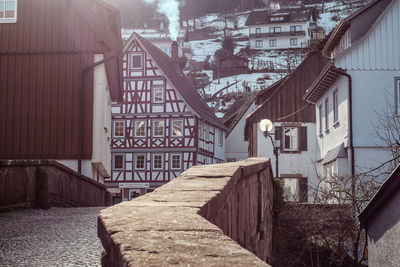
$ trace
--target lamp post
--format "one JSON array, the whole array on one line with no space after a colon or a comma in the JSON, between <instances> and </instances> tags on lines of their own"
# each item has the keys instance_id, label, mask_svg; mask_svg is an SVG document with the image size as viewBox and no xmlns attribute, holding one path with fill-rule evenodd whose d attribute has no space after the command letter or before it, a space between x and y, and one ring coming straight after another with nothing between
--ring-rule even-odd
<instances>
[{"instance_id":1,"label":"lamp post","mask_svg":"<svg viewBox=\"0 0 400 267\"><path fill-rule=\"evenodd\" d=\"M268 139L268 137L270 138L273 149L273 152L275 156L276 161L276 163L275 171L277 179L279 176L279 170L278 165L279 167L278 160L278 147L276 147L272 137L276 133L271 133L271 131L273 128L273 124L271 120L267 119L264 119L260 121L259 126L265 137Z\"/></svg>"}]
</instances>

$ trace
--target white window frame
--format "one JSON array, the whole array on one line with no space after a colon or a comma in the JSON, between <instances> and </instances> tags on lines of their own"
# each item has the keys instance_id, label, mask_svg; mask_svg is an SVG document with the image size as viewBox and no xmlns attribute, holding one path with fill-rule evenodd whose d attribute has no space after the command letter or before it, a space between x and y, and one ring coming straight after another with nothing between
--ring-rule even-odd
<instances>
[{"instance_id":1,"label":"white window frame","mask_svg":"<svg viewBox=\"0 0 400 267\"><path fill-rule=\"evenodd\" d=\"M323 103L319 104L318 108L319 114L319 134L322 135L323 133L323 104L321 104Z\"/></svg>"},{"instance_id":2,"label":"white window frame","mask_svg":"<svg viewBox=\"0 0 400 267\"><path fill-rule=\"evenodd\" d=\"M269 47L277 47L277 40L275 39L270 39L269 42Z\"/></svg>"},{"instance_id":3,"label":"white window frame","mask_svg":"<svg viewBox=\"0 0 400 267\"><path fill-rule=\"evenodd\" d=\"M339 120L338 113L338 88L336 88L333 93L333 118L334 118L333 122L335 123Z\"/></svg>"},{"instance_id":4,"label":"white window frame","mask_svg":"<svg viewBox=\"0 0 400 267\"><path fill-rule=\"evenodd\" d=\"M260 48L264 47L263 46L263 41L261 40L256 40L255 43L255 47Z\"/></svg>"},{"instance_id":5,"label":"white window frame","mask_svg":"<svg viewBox=\"0 0 400 267\"><path fill-rule=\"evenodd\" d=\"M286 152L295 152L299 151L300 147L299 140L299 127L295 126L283 126L282 129L282 150ZM289 129L290 133L290 147L288 148L284 147L286 146L286 134L285 134L287 129ZM294 134L295 132L295 136Z\"/></svg>"},{"instance_id":6,"label":"white window frame","mask_svg":"<svg viewBox=\"0 0 400 267\"><path fill-rule=\"evenodd\" d=\"M163 170L164 156L162 153L155 153L153 154L152 155L152 169L155 170ZM159 167L155 167L155 157L157 156L161 156L161 166Z\"/></svg>"},{"instance_id":7,"label":"white window frame","mask_svg":"<svg viewBox=\"0 0 400 267\"><path fill-rule=\"evenodd\" d=\"M14 17L10 18L5 18L6 6L5 8L6 2L9 0L0 0L0 5L3 5L4 15L4 17L0 17L0 23L15 23L17 22L17 18L18 2L17 0L12 1L14 2Z\"/></svg>"},{"instance_id":8,"label":"white window frame","mask_svg":"<svg viewBox=\"0 0 400 267\"><path fill-rule=\"evenodd\" d=\"M222 147L223 145L223 140L224 132L222 130L218 129L217 128L218 136L218 145Z\"/></svg>"},{"instance_id":9,"label":"white window frame","mask_svg":"<svg viewBox=\"0 0 400 267\"><path fill-rule=\"evenodd\" d=\"M160 104L164 103L165 99L165 90L163 86L153 86L152 89L152 103L155 104ZM161 100L156 99L156 92L161 92Z\"/></svg>"},{"instance_id":10,"label":"white window frame","mask_svg":"<svg viewBox=\"0 0 400 267\"><path fill-rule=\"evenodd\" d=\"M129 56L129 68L132 70L141 70L143 67L143 55L140 53L130 53ZM135 57L138 56L140 57L140 67L134 67L133 64L133 57Z\"/></svg>"},{"instance_id":11,"label":"white window frame","mask_svg":"<svg viewBox=\"0 0 400 267\"><path fill-rule=\"evenodd\" d=\"M170 162L171 170L181 170L182 168L182 154L178 153L171 153L170 156ZM174 167L173 160L174 162L173 158L174 160L174 156L179 156L179 168Z\"/></svg>"},{"instance_id":12,"label":"white window frame","mask_svg":"<svg viewBox=\"0 0 400 267\"><path fill-rule=\"evenodd\" d=\"M290 32L298 32L303 31L303 26L301 25L293 25L291 26L290 27Z\"/></svg>"},{"instance_id":13,"label":"white window frame","mask_svg":"<svg viewBox=\"0 0 400 267\"><path fill-rule=\"evenodd\" d=\"M282 29L281 26L277 26L275 27L270 27L269 29L269 33L281 33Z\"/></svg>"},{"instance_id":14,"label":"white window frame","mask_svg":"<svg viewBox=\"0 0 400 267\"><path fill-rule=\"evenodd\" d=\"M328 131L329 129L329 98L326 98L324 102L325 104L325 130Z\"/></svg>"},{"instance_id":15,"label":"white window frame","mask_svg":"<svg viewBox=\"0 0 400 267\"><path fill-rule=\"evenodd\" d=\"M296 38L290 38L290 46L297 46L298 44L298 39Z\"/></svg>"},{"instance_id":16,"label":"white window frame","mask_svg":"<svg viewBox=\"0 0 400 267\"><path fill-rule=\"evenodd\" d=\"M171 136L174 137L183 137L184 135L184 121L181 119L172 119L171 122ZM174 122L180 122L181 124L181 135L176 135L174 131Z\"/></svg>"},{"instance_id":17,"label":"white window frame","mask_svg":"<svg viewBox=\"0 0 400 267\"><path fill-rule=\"evenodd\" d=\"M164 137L165 135L165 120L163 119L156 119L152 121L152 137ZM156 135L156 122L162 122L163 127L162 132L162 134L160 135Z\"/></svg>"},{"instance_id":18,"label":"white window frame","mask_svg":"<svg viewBox=\"0 0 400 267\"><path fill-rule=\"evenodd\" d=\"M113 138L125 138L125 121L123 120L114 120L113 123ZM122 136L116 135L116 127L117 129L116 124L119 123L122 122L123 127L122 132Z\"/></svg>"},{"instance_id":19,"label":"white window frame","mask_svg":"<svg viewBox=\"0 0 400 267\"><path fill-rule=\"evenodd\" d=\"M147 137L146 136L147 128L146 121L147 120L135 120L134 123L134 137L141 138ZM138 135L137 130L137 124L141 122L145 123L144 124L144 135Z\"/></svg>"},{"instance_id":20,"label":"white window frame","mask_svg":"<svg viewBox=\"0 0 400 267\"><path fill-rule=\"evenodd\" d=\"M262 35L261 34L261 28L256 28L255 30L255 34L258 36Z\"/></svg>"},{"instance_id":21,"label":"white window frame","mask_svg":"<svg viewBox=\"0 0 400 267\"><path fill-rule=\"evenodd\" d=\"M124 170L125 160L124 154L118 153L120 154L113 154L113 159L112 164L113 170L118 171ZM115 164L116 160L115 158L118 156L121 156L122 158L122 167L120 168L116 168Z\"/></svg>"},{"instance_id":22,"label":"white window frame","mask_svg":"<svg viewBox=\"0 0 400 267\"><path fill-rule=\"evenodd\" d=\"M395 113L396 115L400 115L400 77L395 77Z\"/></svg>"},{"instance_id":23,"label":"white window frame","mask_svg":"<svg viewBox=\"0 0 400 267\"><path fill-rule=\"evenodd\" d=\"M135 162L134 166L134 170L145 170L146 168L146 154L142 153L137 153L139 154L135 154L134 160L135 158L134 164ZM138 159L139 155L141 157L143 157L143 168L141 168L137 167Z\"/></svg>"}]
</instances>

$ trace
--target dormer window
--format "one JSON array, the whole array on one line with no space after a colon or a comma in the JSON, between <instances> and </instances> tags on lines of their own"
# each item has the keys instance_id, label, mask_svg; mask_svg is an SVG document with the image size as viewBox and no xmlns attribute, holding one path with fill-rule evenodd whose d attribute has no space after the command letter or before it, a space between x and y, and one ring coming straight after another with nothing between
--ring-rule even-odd
<instances>
[{"instance_id":1,"label":"dormer window","mask_svg":"<svg viewBox=\"0 0 400 267\"><path fill-rule=\"evenodd\" d=\"M0 23L15 23L17 20L17 0L0 0Z\"/></svg>"},{"instance_id":2,"label":"dormer window","mask_svg":"<svg viewBox=\"0 0 400 267\"><path fill-rule=\"evenodd\" d=\"M271 17L270 20L271 22L282 21L284 20L284 17L282 16L279 16L275 17Z\"/></svg>"}]
</instances>

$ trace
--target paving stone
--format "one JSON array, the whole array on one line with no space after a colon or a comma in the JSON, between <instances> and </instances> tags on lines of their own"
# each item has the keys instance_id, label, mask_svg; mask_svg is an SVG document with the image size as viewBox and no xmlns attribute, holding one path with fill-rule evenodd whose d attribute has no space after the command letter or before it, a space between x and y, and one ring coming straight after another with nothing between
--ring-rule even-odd
<instances>
[{"instance_id":1,"label":"paving stone","mask_svg":"<svg viewBox=\"0 0 400 267\"><path fill-rule=\"evenodd\" d=\"M103 249L100 241L97 236L97 215L103 207L96 207L92 208L52 208L48 210L35 209L25 210L18 210L4 213L0 213L0 266L101 266L101 253Z\"/></svg>"}]
</instances>

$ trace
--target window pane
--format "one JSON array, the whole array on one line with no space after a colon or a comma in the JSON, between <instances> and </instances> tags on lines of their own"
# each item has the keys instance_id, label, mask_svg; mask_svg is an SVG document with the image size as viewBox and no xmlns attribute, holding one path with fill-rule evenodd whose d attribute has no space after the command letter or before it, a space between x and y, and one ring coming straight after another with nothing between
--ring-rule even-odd
<instances>
[{"instance_id":1,"label":"window pane","mask_svg":"<svg viewBox=\"0 0 400 267\"><path fill-rule=\"evenodd\" d=\"M131 68L141 68L142 63L142 59L141 55L132 55L131 58Z\"/></svg>"},{"instance_id":2,"label":"window pane","mask_svg":"<svg viewBox=\"0 0 400 267\"><path fill-rule=\"evenodd\" d=\"M156 103L162 103L164 101L163 98L163 92L164 92L163 88L159 88L155 87L154 89L153 87L153 102Z\"/></svg>"},{"instance_id":3,"label":"window pane","mask_svg":"<svg viewBox=\"0 0 400 267\"><path fill-rule=\"evenodd\" d=\"M114 137L124 137L124 122L122 121L115 121L114 124Z\"/></svg>"},{"instance_id":4,"label":"window pane","mask_svg":"<svg viewBox=\"0 0 400 267\"><path fill-rule=\"evenodd\" d=\"M115 155L114 158L114 169L123 169L123 156L121 155Z\"/></svg>"},{"instance_id":5,"label":"window pane","mask_svg":"<svg viewBox=\"0 0 400 267\"><path fill-rule=\"evenodd\" d=\"M156 169L162 169L162 155L154 155L153 158L153 168Z\"/></svg>"},{"instance_id":6,"label":"window pane","mask_svg":"<svg viewBox=\"0 0 400 267\"><path fill-rule=\"evenodd\" d=\"M299 150L298 149L298 128L296 127L285 127L284 130L284 150L295 151Z\"/></svg>"},{"instance_id":7,"label":"window pane","mask_svg":"<svg viewBox=\"0 0 400 267\"><path fill-rule=\"evenodd\" d=\"M172 135L175 136L183 136L182 123L182 121L180 120L173 120L172 124L173 126L173 131Z\"/></svg>"},{"instance_id":8,"label":"window pane","mask_svg":"<svg viewBox=\"0 0 400 267\"><path fill-rule=\"evenodd\" d=\"M153 135L157 137L163 136L164 134L164 121L154 121L154 126Z\"/></svg>"},{"instance_id":9,"label":"window pane","mask_svg":"<svg viewBox=\"0 0 400 267\"><path fill-rule=\"evenodd\" d=\"M137 155L136 158L136 169L144 169L145 166L144 155Z\"/></svg>"},{"instance_id":10,"label":"window pane","mask_svg":"<svg viewBox=\"0 0 400 267\"><path fill-rule=\"evenodd\" d=\"M138 137L145 137L146 134L145 133L146 128L145 125L145 121L135 121L135 136Z\"/></svg>"},{"instance_id":11,"label":"window pane","mask_svg":"<svg viewBox=\"0 0 400 267\"><path fill-rule=\"evenodd\" d=\"M180 169L181 167L181 156L179 155L172 155L172 169Z\"/></svg>"}]
</instances>

